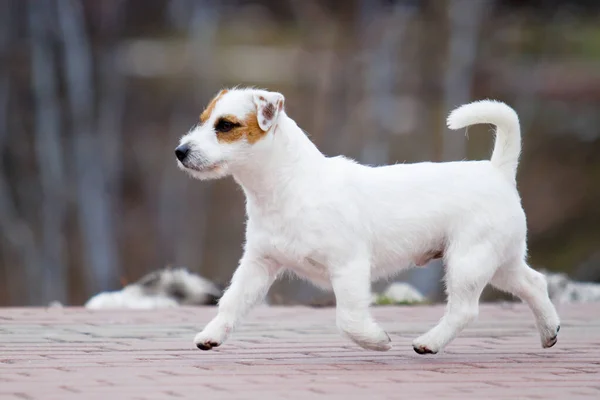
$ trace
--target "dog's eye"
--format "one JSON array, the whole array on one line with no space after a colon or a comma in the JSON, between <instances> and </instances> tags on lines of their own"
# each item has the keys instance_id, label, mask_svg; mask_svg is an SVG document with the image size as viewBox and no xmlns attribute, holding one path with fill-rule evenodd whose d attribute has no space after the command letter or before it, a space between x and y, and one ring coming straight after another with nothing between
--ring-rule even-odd
<instances>
[{"instance_id":1,"label":"dog's eye","mask_svg":"<svg viewBox=\"0 0 600 400\"><path fill-rule=\"evenodd\" d=\"M228 121L224 119L220 119L216 124L214 129L218 132L222 132L223 133L228 132L238 125L232 122Z\"/></svg>"}]
</instances>

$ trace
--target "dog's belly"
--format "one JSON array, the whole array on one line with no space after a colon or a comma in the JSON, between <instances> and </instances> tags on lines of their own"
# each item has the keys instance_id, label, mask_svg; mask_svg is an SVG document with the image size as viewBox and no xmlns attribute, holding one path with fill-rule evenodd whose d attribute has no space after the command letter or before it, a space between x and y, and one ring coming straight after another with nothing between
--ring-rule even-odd
<instances>
[{"instance_id":1,"label":"dog's belly","mask_svg":"<svg viewBox=\"0 0 600 400\"><path fill-rule=\"evenodd\" d=\"M400 238L393 245L385 246L376 246L373 252L372 276L373 280L380 279L410 268L426 266L431 260L443 258L444 246L442 240L431 240L431 238L426 238L430 240L424 240L416 245L411 246L407 244L403 244Z\"/></svg>"},{"instance_id":2,"label":"dog's belly","mask_svg":"<svg viewBox=\"0 0 600 400\"><path fill-rule=\"evenodd\" d=\"M326 265L316 260L314 256L291 256L291 253L274 252L274 258L278 264L282 266L284 269L293 273L299 277L305 279L322 288L331 289L331 284L329 271Z\"/></svg>"},{"instance_id":3,"label":"dog's belly","mask_svg":"<svg viewBox=\"0 0 600 400\"><path fill-rule=\"evenodd\" d=\"M392 275L402 270L427 264L431 259L439 258L443 249L443 236L441 231L419 226L407 229L400 225L380 223L374 241L368 238L355 237L351 243L343 231L338 231L336 235L331 235L329 226L320 226L319 219L304 215L302 219L290 221L283 225L281 223L261 226L261 242L269 256L280 266L300 277L308 280L321 287L330 288L330 268L343 268L343 265L330 265L331 263L354 262L356 257L367 257L370 262L371 279L375 280Z\"/></svg>"},{"instance_id":4,"label":"dog's belly","mask_svg":"<svg viewBox=\"0 0 600 400\"><path fill-rule=\"evenodd\" d=\"M288 245L287 241L272 240L270 255L280 266L300 277L308 280L318 286L329 289L331 285L329 267L330 254L326 250L309 246L298 246L298 241L294 247ZM373 281L392 275L398 272L415 266L420 267L425 265L431 260L440 258L444 255L442 245L436 242L423 249L400 250L396 246L376 249L371 255L371 277Z\"/></svg>"},{"instance_id":5,"label":"dog's belly","mask_svg":"<svg viewBox=\"0 0 600 400\"><path fill-rule=\"evenodd\" d=\"M331 289L331 282L329 272L326 266L319 263L309 257L305 259L305 261L301 263L296 263L288 269L300 277L308 280L317 286L327 289Z\"/></svg>"}]
</instances>

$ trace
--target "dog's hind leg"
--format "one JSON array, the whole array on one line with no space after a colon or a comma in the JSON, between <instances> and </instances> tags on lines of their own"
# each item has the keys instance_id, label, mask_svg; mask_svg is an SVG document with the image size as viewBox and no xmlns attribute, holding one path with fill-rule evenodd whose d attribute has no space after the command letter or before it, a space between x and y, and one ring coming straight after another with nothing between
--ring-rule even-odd
<instances>
[{"instance_id":1,"label":"dog's hind leg","mask_svg":"<svg viewBox=\"0 0 600 400\"><path fill-rule=\"evenodd\" d=\"M489 244L482 244L460 253L455 252L448 254L446 262L446 282L448 301L445 314L436 326L426 333L413 341L413 349L420 354L435 354L446 346L461 331L478 316L479 304L479 299L484 288L492 277L496 269L489 263L494 261L493 250Z\"/></svg>"},{"instance_id":2,"label":"dog's hind leg","mask_svg":"<svg viewBox=\"0 0 600 400\"><path fill-rule=\"evenodd\" d=\"M345 264L338 269L331 270L331 281L336 299L336 318L338 328L352 340L360 346L366 349L380 351L386 351L391 348L389 336L374 320L369 310L371 295L370 265L367 260L356 260Z\"/></svg>"},{"instance_id":3,"label":"dog's hind leg","mask_svg":"<svg viewBox=\"0 0 600 400\"><path fill-rule=\"evenodd\" d=\"M552 347L557 341L557 335L560 328L560 323L558 314L548 295L547 284L546 278L540 273L532 269L524 261L520 260L506 265L498 270L491 281L492 285L501 290L513 294L529 305L535 316L538 329L541 337L542 347L547 348Z\"/></svg>"}]
</instances>

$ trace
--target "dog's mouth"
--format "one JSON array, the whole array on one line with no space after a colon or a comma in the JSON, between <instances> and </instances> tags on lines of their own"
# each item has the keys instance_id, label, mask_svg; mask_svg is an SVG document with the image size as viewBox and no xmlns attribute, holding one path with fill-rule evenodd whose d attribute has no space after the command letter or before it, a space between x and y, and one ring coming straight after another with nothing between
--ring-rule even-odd
<instances>
[{"instance_id":1,"label":"dog's mouth","mask_svg":"<svg viewBox=\"0 0 600 400\"><path fill-rule=\"evenodd\" d=\"M224 166L224 162L218 162L210 164L198 165L197 165L187 162L180 163L182 162L179 163L185 168L194 171L203 173L204 172L214 172L218 170Z\"/></svg>"}]
</instances>

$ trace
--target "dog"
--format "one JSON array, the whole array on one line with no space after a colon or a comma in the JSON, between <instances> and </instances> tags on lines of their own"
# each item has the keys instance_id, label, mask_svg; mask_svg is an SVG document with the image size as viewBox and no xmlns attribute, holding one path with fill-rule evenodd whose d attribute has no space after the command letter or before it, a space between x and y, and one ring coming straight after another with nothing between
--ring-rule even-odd
<instances>
[{"instance_id":1,"label":"dog","mask_svg":"<svg viewBox=\"0 0 600 400\"><path fill-rule=\"evenodd\" d=\"M459 129L475 124L491 124L497 126L492 160L437 163L428 162L370 167L342 156L328 157L322 154L285 110L283 94L252 88L235 88L220 91L201 114L199 123L183 136L175 150L178 166L194 178L206 180L232 176L245 192L247 220L244 252L229 286L220 300L217 314L193 340L200 350L209 350L223 344L234 328L253 306L263 299L274 280L284 271L289 271L324 288L332 289L336 298L336 322L340 331L361 347L383 352L391 348L390 338L374 319L369 310L372 281L438 257L443 258L448 299L445 314L435 327L413 341L413 349L420 354L437 354L477 317L479 298L487 283L522 299L533 311L543 347L548 348L556 344L560 318L548 296L546 278L526 264L526 218L516 186L516 174L521 148L520 126L517 113L504 103L488 100L474 102L455 109L446 120L450 129Z\"/></svg>"}]
</instances>

